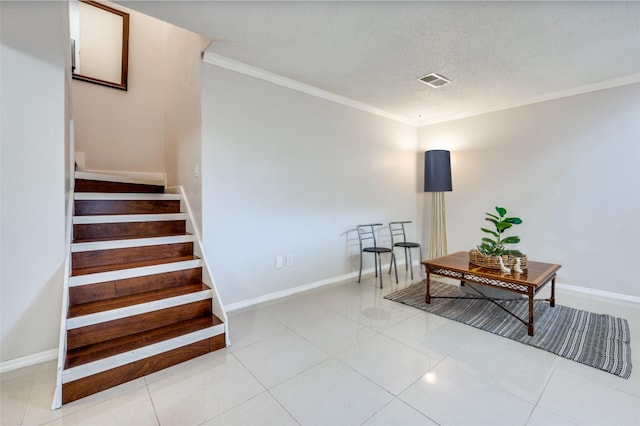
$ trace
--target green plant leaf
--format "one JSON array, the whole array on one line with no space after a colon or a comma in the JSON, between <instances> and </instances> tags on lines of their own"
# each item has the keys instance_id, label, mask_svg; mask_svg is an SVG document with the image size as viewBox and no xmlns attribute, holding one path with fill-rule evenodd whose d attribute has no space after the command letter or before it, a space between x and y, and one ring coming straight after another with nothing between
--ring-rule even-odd
<instances>
[{"instance_id":1,"label":"green plant leaf","mask_svg":"<svg viewBox=\"0 0 640 426\"><path fill-rule=\"evenodd\" d=\"M484 243L479 246L478 247L481 252L486 255L491 255L489 256L495 255L498 250L499 252L499 248L494 246L490 246Z\"/></svg>"},{"instance_id":2,"label":"green plant leaf","mask_svg":"<svg viewBox=\"0 0 640 426\"><path fill-rule=\"evenodd\" d=\"M477 250L481 253L485 255L489 255L489 251L484 247L480 245L478 245L477 248Z\"/></svg>"},{"instance_id":3,"label":"green plant leaf","mask_svg":"<svg viewBox=\"0 0 640 426\"><path fill-rule=\"evenodd\" d=\"M498 215L487 212L485 212L485 220L492 223L495 227L495 231L485 228L480 228L484 233L489 234L496 238L494 239L487 237L482 238L481 244L477 246L478 251L486 255L497 256L507 253L512 253L517 256L523 256L518 250L509 250L505 248L504 244L515 244L520 242L520 237L516 236L509 236L501 239L504 232L514 225L522 224L523 220L517 217L506 217L507 209L496 205L495 209Z\"/></svg>"},{"instance_id":4,"label":"green plant leaf","mask_svg":"<svg viewBox=\"0 0 640 426\"><path fill-rule=\"evenodd\" d=\"M482 244L484 244L488 245L492 247L495 247L497 244L497 242L489 238L482 238Z\"/></svg>"},{"instance_id":5,"label":"green plant leaf","mask_svg":"<svg viewBox=\"0 0 640 426\"><path fill-rule=\"evenodd\" d=\"M523 221L519 218L515 217L511 218L505 218L504 221L514 224L521 224L522 222Z\"/></svg>"},{"instance_id":6,"label":"green plant leaf","mask_svg":"<svg viewBox=\"0 0 640 426\"><path fill-rule=\"evenodd\" d=\"M517 257L523 257L524 255L523 253L518 250L505 250L504 253L505 254L511 255Z\"/></svg>"},{"instance_id":7,"label":"green plant leaf","mask_svg":"<svg viewBox=\"0 0 640 426\"><path fill-rule=\"evenodd\" d=\"M503 244L516 244L520 242L520 237L516 236L511 236L504 238L502 241Z\"/></svg>"},{"instance_id":8,"label":"green plant leaf","mask_svg":"<svg viewBox=\"0 0 640 426\"><path fill-rule=\"evenodd\" d=\"M488 233L496 237L497 238L499 238L499 234L498 233L491 230L485 228L481 228L482 231L486 233Z\"/></svg>"},{"instance_id":9,"label":"green plant leaf","mask_svg":"<svg viewBox=\"0 0 640 426\"><path fill-rule=\"evenodd\" d=\"M505 230L511 227L512 227L512 225L511 223L502 221L502 222L497 223L496 226L499 232L501 233Z\"/></svg>"}]
</instances>

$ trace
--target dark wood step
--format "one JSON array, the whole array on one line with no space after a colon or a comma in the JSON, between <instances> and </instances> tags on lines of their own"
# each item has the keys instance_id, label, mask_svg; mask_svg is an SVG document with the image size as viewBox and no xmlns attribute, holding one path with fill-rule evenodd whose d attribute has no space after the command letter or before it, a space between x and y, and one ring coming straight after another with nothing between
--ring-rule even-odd
<instances>
[{"instance_id":1,"label":"dark wood step","mask_svg":"<svg viewBox=\"0 0 640 426\"><path fill-rule=\"evenodd\" d=\"M100 239L116 239L138 237L150 237L174 235L186 233L186 220L170 220L168 221L136 222L108 223L86 224L73 224L73 236L74 242L86 241Z\"/></svg>"},{"instance_id":2,"label":"dark wood step","mask_svg":"<svg viewBox=\"0 0 640 426\"><path fill-rule=\"evenodd\" d=\"M180 213L180 200L74 200L74 211L75 215L103 215L126 214L171 213Z\"/></svg>"},{"instance_id":3,"label":"dark wood step","mask_svg":"<svg viewBox=\"0 0 640 426\"><path fill-rule=\"evenodd\" d=\"M67 318L74 318L79 316L88 315L111 310L155 301L197 292L210 289L209 287L202 283L196 284L188 284L170 288L109 299L90 302L73 306L69 308Z\"/></svg>"},{"instance_id":4,"label":"dark wood step","mask_svg":"<svg viewBox=\"0 0 640 426\"><path fill-rule=\"evenodd\" d=\"M159 265L169 263L195 260L200 259L193 255L186 255L169 258L154 259L148 260L131 262L119 264L114 264L91 267L73 269L71 275L72 277L98 273L116 271L135 268Z\"/></svg>"},{"instance_id":5,"label":"dark wood step","mask_svg":"<svg viewBox=\"0 0 640 426\"><path fill-rule=\"evenodd\" d=\"M67 352L65 363L65 369L71 368L123 353L177 337L221 324L223 323L219 318L212 314L212 315L200 317L161 327L145 332L127 336L75 349Z\"/></svg>"},{"instance_id":6,"label":"dark wood step","mask_svg":"<svg viewBox=\"0 0 640 426\"><path fill-rule=\"evenodd\" d=\"M155 372L225 347L225 336L222 334L157 355L78 380L63 384L62 389L62 402L65 404L84 397Z\"/></svg>"},{"instance_id":7,"label":"dark wood step","mask_svg":"<svg viewBox=\"0 0 640 426\"><path fill-rule=\"evenodd\" d=\"M67 350L73 349L151 330L171 324L199 317L212 315L212 299L206 299L201 301L194 302L118 319L67 330Z\"/></svg>"},{"instance_id":8,"label":"dark wood step","mask_svg":"<svg viewBox=\"0 0 640 426\"><path fill-rule=\"evenodd\" d=\"M158 185L153 185L130 183L113 182L85 179L76 179L74 191L77 192L85 192L122 193L164 193L164 186Z\"/></svg>"},{"instance_id":9,"label":"dark wood step","mask_svg":"<svg viewBox=\"0 0 640 426\"><path fill-rule=\"evenodd\" d=\"M115 280L101 283L70 287L69 292L69 302L71 306L89 302L108 299L136 294L184 285L202 283L202 268L199 267L190 269L146 276L119 280Z\"/></svg>"},{"instance_id":10,"label":"dark wood step","mask_svg":"<svg viewBox=\"0 0 640 426\"><path fill-rule=\"evenodd\" d=\"M107 235L107 237L92 238L84 239L74 239L74 243L98 242L103 241L112 241L115 239ZM188 235L193 235L184 231L179 233L164 235L161 237L179 236ZM126 240L131 239L142 238L136 235L131 236L124 236L116 239L121 240Z\"/></svg>"},{"instance_id":11,"label":"dark wood step","mask_svg":"<svg viewBox=\"0 0 640 426\"><path fill-rule=\"evenodd\" d=\"M185 243L179 243L122 248L116 249L98 250L72 253L72 270L110 265L124 264L132 262L171 258L193 255L193 242L187 242Z\"/></svg>"}]
</instances>

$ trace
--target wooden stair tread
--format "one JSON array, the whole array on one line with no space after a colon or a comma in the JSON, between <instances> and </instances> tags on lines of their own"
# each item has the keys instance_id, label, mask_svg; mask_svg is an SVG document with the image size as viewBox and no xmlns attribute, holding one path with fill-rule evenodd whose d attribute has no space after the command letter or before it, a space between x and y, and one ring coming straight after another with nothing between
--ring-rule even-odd
<instances>
[{"instance_id":1,"label":"wooden stair tread","mask_svg":"<svg viewBox=\"0 0 640 426\"><path fill-rule=\"evenodd\" d=\"M74 216L116 215L139 214L159 214L180 213L180 200L74 200Z\"/></svg>"},{"instance_id":2,"label":"wooden stair tread","mask_svg":"<svg viewBox=\"0 0 640 426\"><path fill-rule=\"evenodd\" d=\"M85 303L69 307L67 318L73 318L130 306L136 305L188 294L211 289L203 283L189 284L173 287L142 293Z\"/></svg>"},{"instance_id":3,"label":"wooden stair tread","mask_svg":"<svg viewBox=\"0 0 640 426\"><path fill-rule=\"evenodd\" d=\"M117 354L126 352L193 332L215 326L223 323L219 318L212 314L210 315L196 318L172 324L152 330L110 340L67 351L65 363L65 369L71 368L109 357Z\"/></svg>"},{"instance_id":4,"label":"wooden stair tread","mask_svg":"<svg viewBox=\"0 0 640 426\"><path fill-rule=\"evenodd\" d=\"M165 189L163 185L159 185L136 183L116 182L88 179L80 179L76 178L74 192L92 192L115 193L164 193Z\"/></svg>"},{"instance_id":5,"label":"wooden stair tread","mask_svg":"<svg viewBox=\"0 0 640 426\"><path fill-rule=\"evenodd\" d=\"M71 265L73 269L80 269L106 266L134 262L139 262L193 255L193 242L189 241L181 242L176 242L168 241L161 244L147 245L134 245L126 247L121 247L89 250L72 253Z\"/></svg>"},{"instance_id":6,"label":"wooden stair tread","mask_svg":"<svg viewBox=\"0 0 640 426\"><path fill-rule=\"evenodd\" d=\"M175 192L153 193L115 193L93 192L94 193L86 192L82 193L77 191L74 195L74 200L77 201L81 200L86 201L95 201L99 200L104 201L108 200L113 201L123 201L158 200L173 201L182 199L181 194Z\"/></svg>"},{"instance_id":7,"label":"wooden stair tread","mask_svg":"<svg viewBox=\"0 0 640 426\"><path fill-rule=\"evenodd\" d=\"M157 237L175 234L182 234L186 233L186 222L185 218L165 220L160 218L163 215L155 215L158 220L146 221L122 222L117 220L113 222L89 223L73 223L73 241L102 238L118 239L128 237ZM90 216L78 216L75 218L97 218ZM185 215L180 213L174 215Z\"/></svg>"},{"instance_id":8,"label":"wooden stair tread","mask_svg":"<svg viewBox=\"0 0 640 426\"><path fill-rule=\"evenodd\" d=\"M137 277L113 280L99 283L76 286L69 287L69 302L70 306L79 305L85 303L121 297L189 284L195 284L202 283L202 268L189 268L177 271L167 272L154 275L152 280L149 276L141 276Z\"/></svg>"},{"instance_id":9,"label":"wooden stair tread","mask_svg":"<svg viewBox=\"0 0 640 426\"><path fill-rule=\"evenodd\" d=\"M200 259L196 256L192 255L183 256L150 260L117 264L99 266L83 268L73 269L72 270L71 276L78 276L96 273L108 272L134 268L164 264L169 263L187 261Z\"/></svg>"}]
</instances>

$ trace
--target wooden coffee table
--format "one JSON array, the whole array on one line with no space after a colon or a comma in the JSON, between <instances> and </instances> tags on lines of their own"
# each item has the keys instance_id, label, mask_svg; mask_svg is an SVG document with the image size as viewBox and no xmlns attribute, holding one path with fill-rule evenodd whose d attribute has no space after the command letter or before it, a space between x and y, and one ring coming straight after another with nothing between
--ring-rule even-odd
<instances>
[{"instance_id":1,"label":"wooden coffee table","mask_svg":"<svg viewBox=\"0 0 640 426\"><path fill-rule=\"evenodd\" d=\"M547 283L551 281L551 295L549 299L543 299L549 302L551 307L555 307L555 283L556 273L562 265L537 262L528 260L528 269L519 274L514 272L507 274L500 271L470 264L468 252L461 251L447 256L427 260L420 262L425 266L426 274L426 291L425 302L429 304L432 298L439 298L430 294L430 273L456 279L465 282L472 283L517 293L528 297L529 307L528 320L524 320L505 308L492 298L482 297L498 306L519 320L528 327L528 335L534 336L534 297Z\"/></svg>"}]
</instances>

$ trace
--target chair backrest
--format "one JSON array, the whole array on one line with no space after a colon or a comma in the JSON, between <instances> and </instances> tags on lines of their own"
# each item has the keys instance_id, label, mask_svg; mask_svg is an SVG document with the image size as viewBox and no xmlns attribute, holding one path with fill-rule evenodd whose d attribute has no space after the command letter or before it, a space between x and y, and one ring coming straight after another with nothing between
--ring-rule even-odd
<instances>
[{"instance_id":1,"label":"chair backrest","mask_svg":"<svg viewBox=\"0 0 640 426\"><path fill-rule=\"evenodd\" d=\"M391 243L392 245L398 242L406 242L406 236L404 224L412 222L410 221L398 221L394 222L390 222L389 227L391 238Z\"/></svg>"},{"instance_id":2,"label":"chair backrest","mask_svg":"<svg viewBox=\"0 0 640 426\"><path fill-rule=\"evenodd\" d=\"M375 231L376 227L382 226L382 223L376 223L374 224L370 224L358 225L357 228L360 246L360 250L366 247L376 247L377 245ZM370 245L365 245L368 240L371 240L372 244Z\"/></svg>"}]
</instances>

